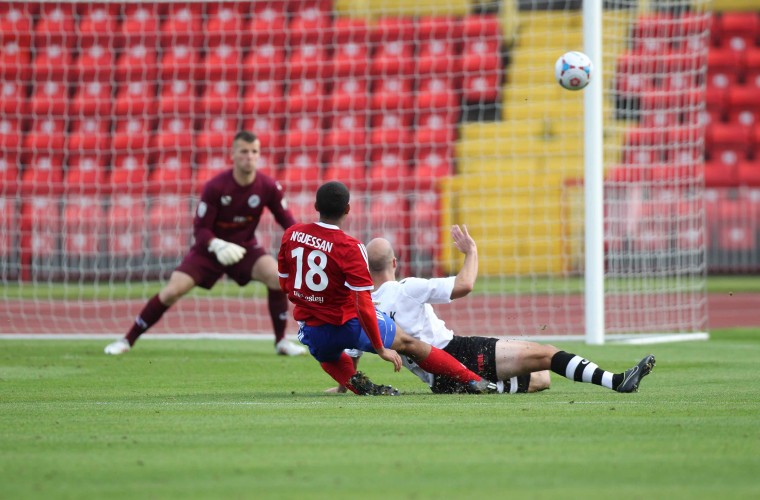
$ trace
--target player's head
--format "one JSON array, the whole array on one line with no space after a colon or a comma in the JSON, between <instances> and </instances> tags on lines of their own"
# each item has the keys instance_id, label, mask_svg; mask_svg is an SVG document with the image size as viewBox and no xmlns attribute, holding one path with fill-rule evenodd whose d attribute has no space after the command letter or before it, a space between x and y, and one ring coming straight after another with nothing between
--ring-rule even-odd
<instances>
[{"instance_id":1,"label":"player's head","mask_svg":"<svg viewBox=\"0 0 760 500\"><path fill-rule=\"evenodd\" d=\"M321 219L337 221L349 212L350 207L349 203L350 199L350 194L348 188L340 182L336 181L330 181L319 187L316 194L315 208L320 215Z\"/></svg>"},{"instance_id":2,"label":"player's head","mask_svg":"<svg viewBox=\"0 0 760 500\"><path fill-rule=\"evenodd\" d=\"M383 238L375 238L366 245L368 265L370 272L373 274L385 273L391 271L395 271L396 263L396 258L392 247L389 241Z\"/></svg>"},{"instance_id":3,"label":"player's head","mask_svg":"<svg viewBox=\"0 0 760 500\"><path fill-rule=\"evenodd\" d=\"M247 131L240 131L235 136L233 140L233 146L232 157L235 169L239 171L243 174L248 174L255 172L256 166L260 156L261 148L259 138L254 134Z\"/></svg>"}]
</instances>

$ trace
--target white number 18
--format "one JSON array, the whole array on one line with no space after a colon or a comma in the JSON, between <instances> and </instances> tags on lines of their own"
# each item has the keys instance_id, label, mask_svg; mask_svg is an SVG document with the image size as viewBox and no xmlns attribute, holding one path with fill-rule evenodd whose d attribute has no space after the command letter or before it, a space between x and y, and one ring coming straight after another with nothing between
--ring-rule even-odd
<instances>
[{"instance_id":1,"label":"white number 18","mask_svg":"<svg viewBox=\"0 0 760 500\"><path fill-rule=\"evenodd\" d=\"M306 258L308 267L305 277L305 281L308 288L313 291L318 292L325 290L328 284L328 277L324 270L327 264L327 257L325 253L319 250L311 250ZM296 273L294 283L294 289L301 289L303 282L303 259L305 250L302 246L291 250L291 257L296 258ZM315 276L318 277L318 284L315 280Z\"/></svg>"}]
</instances>

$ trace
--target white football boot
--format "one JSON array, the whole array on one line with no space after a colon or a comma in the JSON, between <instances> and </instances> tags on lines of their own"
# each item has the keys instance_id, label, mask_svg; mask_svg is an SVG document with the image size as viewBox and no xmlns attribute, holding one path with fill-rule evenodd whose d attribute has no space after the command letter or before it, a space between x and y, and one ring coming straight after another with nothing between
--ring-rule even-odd
<instances>
[{"instance_id":1,"label":"white football boot","mask_svg":"<svg viewBox=\"0 0 760 500\"><path fill-rule=\"evenodd\" d=\"M282 339L276 344L275 348L278 355L291 356L297 356L306 354L308 352L306 347L296 344L291 342L286 339Z\"/></svg>"},{"instance_id":2,"label":"white football boot","mask_svg":"<svg viewBox=\"0 0 760 500\"><path fill-rule=\"evenodd\" d=\"M132 348L126 339L122 338L112 343L107 345L104 350L105 354L112 355L120 355L126 353Z\"/></svg>"}]
</instances>

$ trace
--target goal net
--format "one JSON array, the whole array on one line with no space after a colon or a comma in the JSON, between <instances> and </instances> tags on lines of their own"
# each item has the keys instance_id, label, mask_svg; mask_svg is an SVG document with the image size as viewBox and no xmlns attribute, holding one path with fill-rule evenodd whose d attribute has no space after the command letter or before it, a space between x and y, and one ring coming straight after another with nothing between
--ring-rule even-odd
<instances>
[{"instance_id":1,"label":"goal net","mask_svg":"<svg viewBox=\"0 0 760 500\"><path fill-rule=\"evenodd\" d=\"M254 2L17 2L0 4L0 69L3 95L0 113L0 333L125 333L146 300L156 294L192 243L192 218L203 182L230 166L231 139L239 129L251 130L262 140L263 158L258 168L281 181L296 219L314 221L313 194L323 180L341 179L353 192L347 231L363 240L382 235L395 245L401 275L438 276L456 272L461 261L448 233L451 224L466 224L479 246L480 275L475 295L440 308L440 314L458 333L563 338L584 333L583 92L564 91L553 79L554 60L566 50L583 50L581 1L529 0L478 1L267 0ZM606 334L691 333L706 331L705 246L702 163L709 14L708 1L642 2L619 0L603 2L603 61L594 76L603 88ZM209 292L197 289L173 306L151 332L178 333L266 333L271 330L263 285L252 283L243 288L224 278ZM260 243L276 253L282 230L267 215L257 231Z\"/></svg>"}]
</instances>

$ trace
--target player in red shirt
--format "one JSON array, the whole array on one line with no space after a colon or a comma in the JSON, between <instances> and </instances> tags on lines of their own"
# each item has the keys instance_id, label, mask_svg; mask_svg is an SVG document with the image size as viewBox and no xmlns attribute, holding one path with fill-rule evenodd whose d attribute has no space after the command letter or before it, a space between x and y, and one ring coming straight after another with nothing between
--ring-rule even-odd
<instances>
[{"instance_id":1,"label":"player in red shirt","mask_svg":"<svg viewBox=\"0 0 760 500\"><path fill-rule=\"evenodd\" d=\"M242 287L252 280L264 283L268 289L268 306L273 325L276 353L284 355L305 354L306 349L285 339L288 310L287 296L280 290L276 260L257 244L255 233L265 206L285 230L296 222L287 206L281 186L270 177L256 170L261 148L259 139L251 132L241 131L234 137L232 154L233 168L217 175L205 184L194 220L195 242L186 256L172 274L166 286L147 303L124 338L110 344L105 349L105 354L118 355L128 352L140 336L159 320L165 311L196 286L210 290L219 278L225 273Z\"/></svg>"},{"instance_id":2,"label":"player in red shirt","mask_svg":"<svg viewBox=\"0 0 760 500\"><path fill-rule=\"evenodd\" d=\"M320 213L319 222L291 226L284 233L278 257L278 267L281 286L295 306L293 315L300 325L299 340L309 347L311 354L331 377L357 394L373 394L376 386L355 370L351 358L342 351L348 347L376 353L383 359L392 363L397 372L401 366L400 353L410 356L421 366L433 373L449 376L465 384L471 393L495 392L496 386L470 371L448 354L406 334L385 314L375 310L370 293L374 287L368 270L366 249L360 241L342 232L341 226L350 209L348 188L340 182L330 181L317 190L315 208Z\"/></svg>"}]
</instances>

